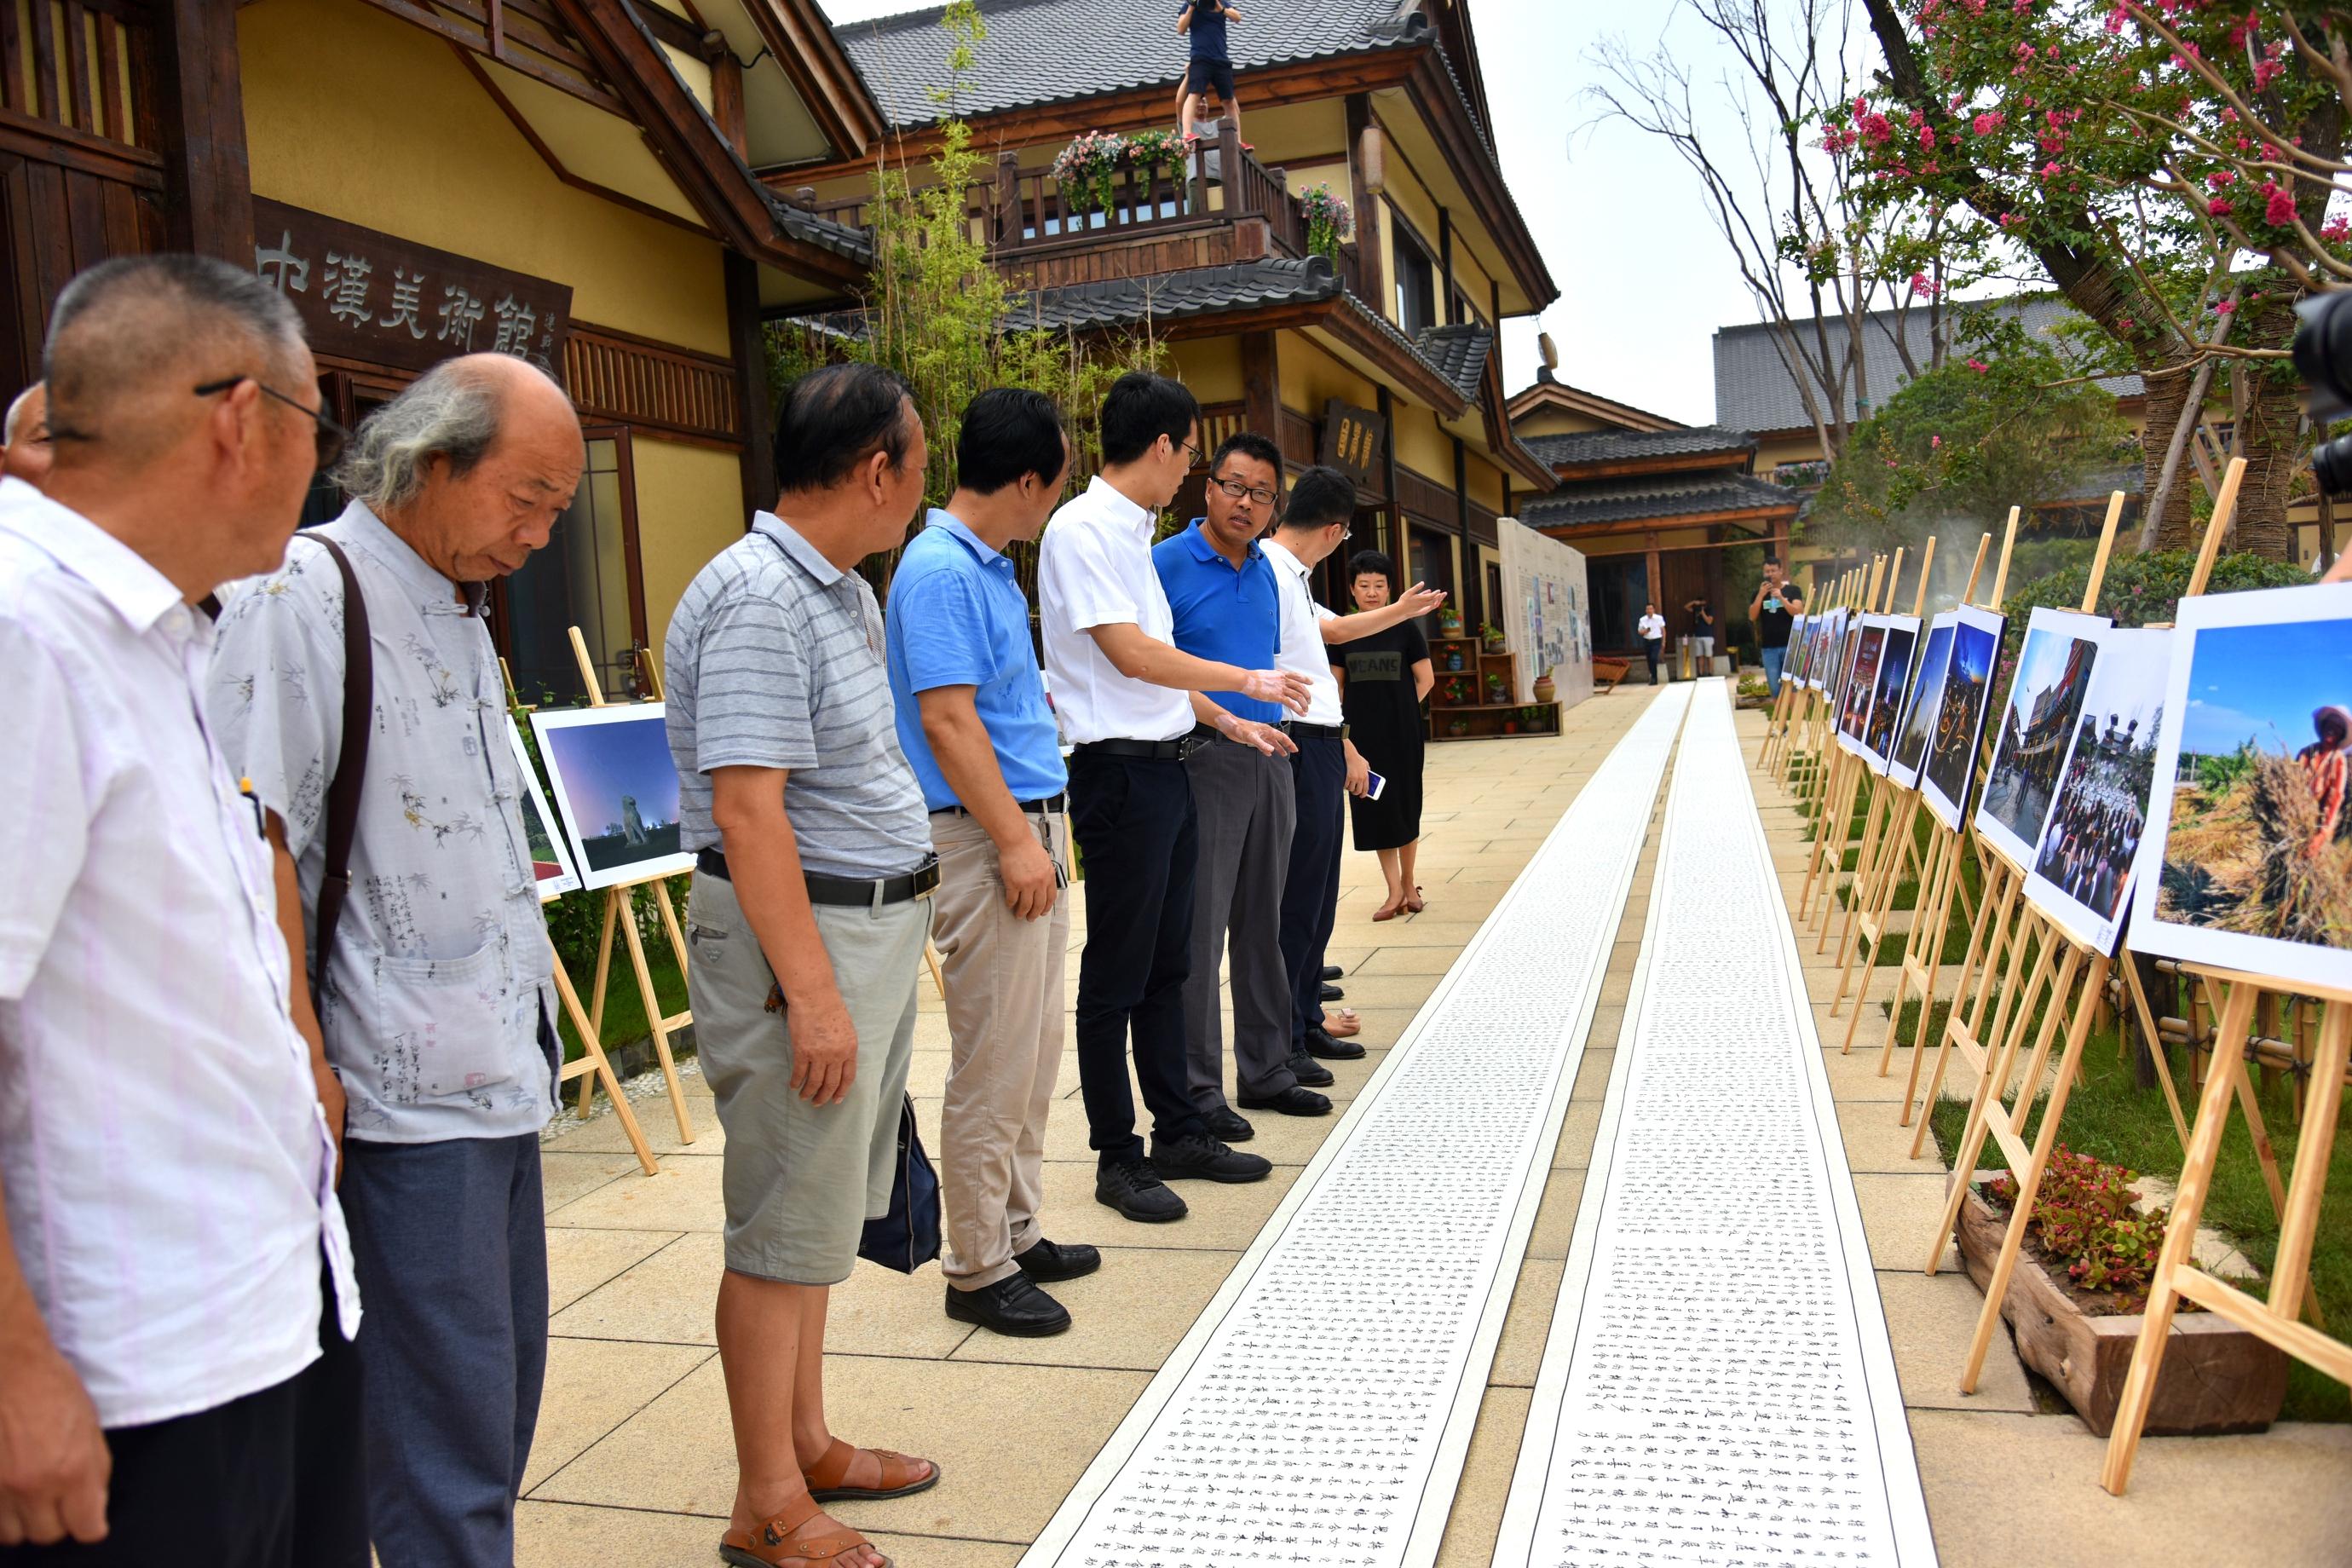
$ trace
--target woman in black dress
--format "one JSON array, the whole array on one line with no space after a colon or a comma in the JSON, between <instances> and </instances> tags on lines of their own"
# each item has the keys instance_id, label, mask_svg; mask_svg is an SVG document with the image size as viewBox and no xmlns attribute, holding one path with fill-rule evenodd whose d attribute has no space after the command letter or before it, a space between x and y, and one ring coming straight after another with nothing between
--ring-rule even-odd
<instances>
[{"instance_id":1,"label":"woman in black dress","mask_svg":"<svg viewBox=\"0 0 2352 1568\"><path fill-rule=\"evenodd\" d=\"M1426 907L1413 876L1423 792L1424 721L1421 703L1435 683L1426 637L1414 620L1407 620L1390 629L1336 647L1334 668L1341 681L1344 715L1353 743L1370 769L1387 780L1381 799L1350 798L1355 848L1378 852L1388 894L1371 919L1381 922ZM1352 596L1359 611L1375 610L1390 605L1396 592L1394 563L1381 551L1365 550L1351 558Z\"/></svg>"}]
</instances>

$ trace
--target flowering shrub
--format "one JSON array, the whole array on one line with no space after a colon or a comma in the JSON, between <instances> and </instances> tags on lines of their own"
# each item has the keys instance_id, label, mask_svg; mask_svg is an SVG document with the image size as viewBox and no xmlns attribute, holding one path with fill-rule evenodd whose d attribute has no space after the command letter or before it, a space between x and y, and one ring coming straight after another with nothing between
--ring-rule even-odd
<instances>
[{"instance_id":1,"label":"flowering shrub","mask_svg":"<svg viewBox=\"0 0 2352 1568\"><path fill-rule=\"evenodd\" d=\"M2029 1227L2048 1260L2063 1266L2069 1279L2081 1290L2112 1293L2120 1310L2128 1313L2142 1310L2166 1232L2167 1214L2135 1209L2134 1172L2073 1152L2061 1143L2045 1172ZM2018 1191L2014 1176L2005 1173L1984 1184L1985 1196L1996 1208L2013 1209Z\"/></svg>"},{"instance_id":2,"label":"flowering shrub","mask_svg":"<svg viewBox=\"0 0 2352 1568\"><path fill-rule=\"evenodd\" d=\"M1134 169L1149 177L1163 168L1173 175L1182 170L1184 149L1181 138L1174 130L1162 128L1133 132L1125 138L1126 159Z\"/></svg>"},{"instance_id":3,"label":"flowering shrub","mask_svg":"<svg viewBox=\"0 0 2352 1568\"><path fill-rule=\"evenodd\" d=\"M1352 237L1354 218L1351 205L1324 183L1306 188L1297 198L1308 226L1308 246L1311 251L1337 261L1340 247Z\"/></svg>"},{"instance_id":4,"label":"flowering shrub","mask_svg":"<svg viewBox=\"0 0 2352 1568\"><path fill-rule=\"evenodd\" d=\"M1081 211L1106 210L1111 205L1113 177L1129 159L1129 139L1114 132L1082 132L1055 156L1050 173Z\"/></svg>"}]
</instances>

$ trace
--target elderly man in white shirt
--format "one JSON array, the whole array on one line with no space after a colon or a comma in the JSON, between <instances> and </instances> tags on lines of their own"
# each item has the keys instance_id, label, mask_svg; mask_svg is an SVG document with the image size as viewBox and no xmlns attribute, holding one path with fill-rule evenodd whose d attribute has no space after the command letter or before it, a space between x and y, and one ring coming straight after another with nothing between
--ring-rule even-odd
<instances>
[{"instance_id":1,"label":"elderly man in white shirt","mask_svg":"<svg viewBox=\"0 0 2352 1568\"><path fill-rule=\"evenodd\" d=\"M381 1568L511 1568L513 1510L535 1428L546 1355L548 1294L538 1132L551 1116L559 1060L550 949L523 823L503 677L486 622L489 580L513 572L543 544L579 484L585 456L576 413L560 386L522 360L486 353L438 364L367 421L336 477L352 499L341 517L297 538L280 572L227 594L206 697L216 736L262 809L284 881L297 885L312 939L294 943L297 1018L318 1032L349 1100L343 1199L373 1324L362 1347L372 1533ZM368 725L342 907L326 952L316 936L324 886L327 780L339 777L357 723ZM325 541L341 549L362 595L372 647L369 710L344 712L346 591ZM324 975L314 1025L306 973Z\"/></svg>"},{"instance_id":2,"label":"elderly man in white shirt","mask_svg":"<svg viewBox=\"0 0 2352 1568\"><path fill-rule=\"evenodd\" d=\"M1265 1178L1270 1162L1234 1151L1208 1133L1189 1093L1182 991L1189 966L1197 823L1183 760L1195 720L1188 692L1228 689L1304 710L1307 679L1274 669L1251 670L1184 654L1171 645L1172 614L1150 552L1159 511L1172 500L1200 453L1198 403L1178 381L1138 371L1115 382L1100 412L1104 467L1086 491L1057 510L1042 536L1038 584L1045 660L1070 760L1070 824L1084 863L1087 938L1081 958L1074 1027L1083 1100L1098 1163L1097 1200L1134 1222L1162 1223L1183 1218L1187 1205L1163 1184L1165 1176L1243 1184ZM1137 1132L1127 1070L1130 1031L1136 1078L1154 1123L1150 1156Z\"/></svg>"},{"instance_id":3,"label":"elderly man in white shirt","mask_svg":"<svg viewBox=\"0 0 2352 1568\"><path fill-rule=\"evenodd\" d=\"M192 605L224 579L273 568L282 557L313 472L341 436L317 410L315 370L291 308L250 273L206 258L154 256L104 262L68 285L51 321L46 354L57 455L47 498L17 479L0 481L0 658L14 741L0 755L0 855L11 889L0 906L0 1171L6 1220L0 1244L0 1561L89 1563L217 1563L249 1568L367 1568L354 1334L360 1319L320 1088L325 1071L291 1018L282 907L255 812L205 728L201 698L211 627Z\"/></svg>"},{"instance_id":4,"label":"elderly man in white shirt","mask_svg":"<svg viewBox=\"0 0 2352 1568\"><path fill-rule=\"evenodd\" d=\"M1312 571L1347 541L1357 500L1353 482L1334 468L1316 465L1295 480L1287 508L1264 548L1274 566L1282 602L1278 668L1305 675L1311 686L1305 716L1287 727L1298 749L1291 760L1297 816L1280 912L1279 942L1293 996L1291 1054L1338 1060L1360 1059L1366 1053L1361 1043L1329 1033L1321 1002L1326 951L1334 922L1344 842L1343 795L1367 793L1370 769L1347 735L1331 647L1384 630L1442 605L1445 594L1417 583L1385 607L1340 616L1315 601L1308 583Z\"/></svg>"}]
</instances>

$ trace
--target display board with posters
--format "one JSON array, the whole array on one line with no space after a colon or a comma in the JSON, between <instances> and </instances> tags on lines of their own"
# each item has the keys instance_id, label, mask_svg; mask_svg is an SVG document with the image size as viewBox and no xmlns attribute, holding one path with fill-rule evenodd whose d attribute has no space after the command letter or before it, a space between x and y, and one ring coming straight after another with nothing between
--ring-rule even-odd
<instances>
[{"instance_id":1,"label":"display board with posters","mask_svg":"<svg viewBox=\"0 0 2352 1568\"><path fill-rule=\"evenodd\" d=\"M2026 896L2075 942L2093 952L2111 952L2125 916L2126 900L2149 806L2158 732L2169 683L2173 635L2169 630L2111 628L2099 636L2099 652L2025 885Z\"/></svg>"},{"instance_id":2,"label":"display board with posters","mask_svg":"<svg viewBox=\"0 0 2352 1568\"><path fill-rule=\"evenodd\" d=\"M2135 951L2315 985L2352 984L2352 809L2347 803L2347 749L2352 749L2352 583L2184 598L2153 763L2154 795L2136 870L2128 940Z\"/></svg>"},{"instance_id":3,"label":"display board with posters","mask_svg":"<svg viewBox=\"0 0 2352 1568\"><path fill-rule=\"evenodd\" d=\"M1565 710L1589 698L1593 690L1586 558L1580 551L1509 519L1501 519L1496 526L1505 591L1499 613L1509 647L1522 656L1513 661L1517 683L1513 701L1533 702L1533 682L1548 673L1553 679L1556 700Z\"/></svg>"},{"instance_id":4,"label":"display board with posters","mask_svg":"<svg viewBox=\"0 0 2352 1568\"><path fill-rule=\"evenodd\" d=\"M2096 663L2099 634L2110 626L2106 618L2037 606L2032 612L2009 695L2000 712L1993 763L1974 819L1979 837L2021 868L2030 863L2048 816L2061 769Z\"/></svg>"}]
</instances>

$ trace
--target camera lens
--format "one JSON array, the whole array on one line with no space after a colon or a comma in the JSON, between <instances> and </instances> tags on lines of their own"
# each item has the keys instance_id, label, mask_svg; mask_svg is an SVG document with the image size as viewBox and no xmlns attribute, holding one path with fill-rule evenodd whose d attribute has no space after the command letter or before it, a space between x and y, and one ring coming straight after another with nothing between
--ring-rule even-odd
<instances>
[{"instance_id":1,"label":"camera lens","mask_svg":"<svg viewBox=\"0 0 2352 1568\"><path fill-rule=\"evenodd\" d=\"M2310 410L2315 418L2335 418L2352 411L2352 290L2340 290L2314 295L2296 305L2299 322L2291 346L2296 372L2312 389Z\"/></svg>"},{"instance_id":2,"label":"camera lens","mask_svg":"<svg viewBox=\"0 0 2352 1568\"><path fill-rule=\"evenodd\" d=\"M2324 493L2331 497L2352 495L2352 436L2347 436L2320 444L2312 451L2311 463L2315 477Z\"/></svg>"}]
</instances>

